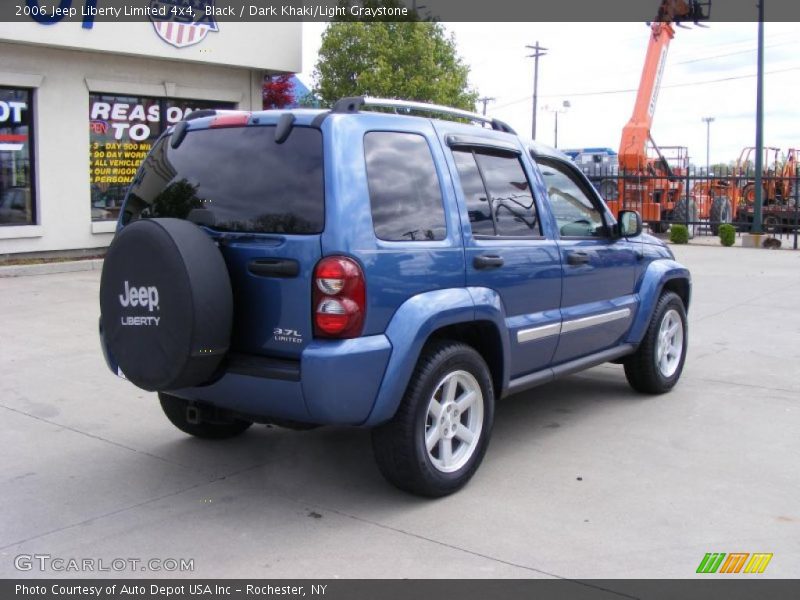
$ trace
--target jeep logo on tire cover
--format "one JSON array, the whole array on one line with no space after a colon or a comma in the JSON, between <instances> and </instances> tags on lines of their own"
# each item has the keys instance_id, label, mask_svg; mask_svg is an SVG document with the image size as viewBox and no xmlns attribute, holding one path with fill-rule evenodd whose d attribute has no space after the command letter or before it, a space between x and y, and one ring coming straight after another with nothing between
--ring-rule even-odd
<instances>
[{"instance_id":1,"label":"jeep logo on tire cover","mask_svg":"<svg viewBox=\"0 0 800 600\"><path fill-rule=\"evenodd\" d=\"M120 304L124 307L136 307L137 305L148 308L151 313L154 308L159 309L159 296L157 286L143 287L130 287L128 280L124 281L124 294L119 295Z\"/></svg>"},{"instance_id":2,"label":"jeep logo on tire cover","mask_svg":"<svg viewBox=\"0 0 800 600\"><path fill-rule=\"evenodd\" d=\"M149 312L153 312L154 309L159 310L159 294L156 286L149 286L131 287L127 279L124 283L124 293L119 295L119 302L122 307L138 307L147 308ZM158 326L161 317L149 316L127 316L123 316L120 323L124 326L146 326L153 325Z\"/></svg>"}]
</instances>

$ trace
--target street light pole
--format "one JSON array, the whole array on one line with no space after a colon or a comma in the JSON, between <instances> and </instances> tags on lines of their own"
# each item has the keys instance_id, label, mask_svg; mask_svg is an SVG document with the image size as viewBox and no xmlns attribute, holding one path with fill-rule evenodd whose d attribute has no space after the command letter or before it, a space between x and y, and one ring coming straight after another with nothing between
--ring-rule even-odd
<instances>
[{"instance_id":1,"label":"street light pole","mask_svg":"<svg viewBox=\"0 0 800 600\"><path fill-rule=\"evenodd\" d=\"M764 0L758 0L758 37L757 70L756 117L755 197L753 215L752 234L762 234L763 181L762 183L763 159L763 86L764 50L763 38L764 34Z\"/></svg>"},{"instance_id":2,"label":"street light pole","mask_svg":"<svg viewBox=\"0 0 800 600\"><path fill-rule=\"evenodd\" d=\"M710 167L710 124L716 119L713 117L703 117L702 121L706 123L707 127L707 141L706 164L706 176L709 177Z\"/></svg>"},{"instance_id":3,"label":"street light pole","mask_svg":"<svg viewBox=\"0 0 800 600\"><path fill-rule=\"evenodd\" d=\"M568 99L562 102L561 108L556 107L552 108L548 105L543 106L542 109L546 111L554 112L554 147L558 149L558 117L559 113L564 113L572 106Z\"/></svg>"},{"instance_id":4,"label":"street light pole","mask_svg":"<svg viewBox=\"0 0 800 600\"><path fill-rule=\"evenodd\" d=\"M533 94L532 117L532 138L536 139L537 111L538 89L538 73L539 57L546 55L547 48L541 47L538 41L532 46L527 44L526 48L533 50L533 54L528 55L529 58L534 58L534 73Z\"/></svg>"},{"instance_id":5,"label":"street light pole","mask_svg":"<svg viewBox=\"0 0 800 600\"><path fill-rule=\"evenodd\" d=\"M554 112L555 116L554 123L554 147L558 149L558 117L559 111L557 110L555 111Z\"/></svg>"}]
</instances>

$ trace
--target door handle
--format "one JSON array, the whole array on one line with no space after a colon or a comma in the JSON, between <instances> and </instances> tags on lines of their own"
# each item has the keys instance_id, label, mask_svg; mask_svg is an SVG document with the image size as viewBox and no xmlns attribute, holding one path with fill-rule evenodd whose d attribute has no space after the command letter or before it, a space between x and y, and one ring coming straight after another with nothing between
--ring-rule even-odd
<instances>
[{"instance_id":1,"label":"door handle","mask_svg":"<svg viewBox=\"0 0 800 600\"><path fill-rule=\"evenodd\" d=\"M567 253L567 263L570 265L577 266L587 264L591 258L587 252L579 251L576 251Z\"/></svg>"},{"instance_id":2,"label":"door handle","mask_svg":"<svg viewBox=\"0 0 800 600\"><path fill-rule=\"evenodd\" d=\"M504 264L504 260L501 256L495 255L479 255L474 258L473 264L476 269L487 269L500 267Z\"/></svg>"},{"instance_id":3,"label":"door handle","mask_svg":"<svg viewBox=\"0 0 800 600\"><path fill-rule=\"evenodd\" d=\"M266 277L277 277L290 278L297 277L300 271L299 264L296 260L288 259L266 258L250 260L247 266L248 271L254 275Z\"/></svg>"}]
</instances>

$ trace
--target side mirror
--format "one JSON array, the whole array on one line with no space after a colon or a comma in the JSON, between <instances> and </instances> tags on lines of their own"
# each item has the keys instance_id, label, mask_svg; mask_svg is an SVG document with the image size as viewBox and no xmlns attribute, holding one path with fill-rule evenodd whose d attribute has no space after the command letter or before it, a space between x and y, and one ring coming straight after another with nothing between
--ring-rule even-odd
<instances>
[{"instance_id":1,"label":"side mirror","mask_svg":"<svg viewBox=\"0 0 800 600\"><path fill-rule=\"evenodd\" d=\"M641 234L643 229L641 216L637 211L623 210L618 213L618 229L621 237L635 237Z\"/></svg>"}]
</instances>

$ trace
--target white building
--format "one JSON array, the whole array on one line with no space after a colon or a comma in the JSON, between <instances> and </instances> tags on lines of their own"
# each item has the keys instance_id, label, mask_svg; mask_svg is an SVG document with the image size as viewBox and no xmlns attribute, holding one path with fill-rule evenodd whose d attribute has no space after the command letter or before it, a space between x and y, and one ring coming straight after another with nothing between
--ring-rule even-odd
<instances>
[{"instance_id":1,"label":"white building","mask_svg":"<svg viewBox=\"0 0 800 600\"><path fill-rule=\"evenodd\" d=\"M31 20L25 23L0 23L0 255L101 248L110 243L122 195L143 155L162 130L195 109L218 107L260 110L263 76L269 72L299 72L301 68L301 23L217 23L215 27L146 22L119 23L96 21L89 27L79 22L65 20L47 26Z\"/></svg>"}]
</instances>

